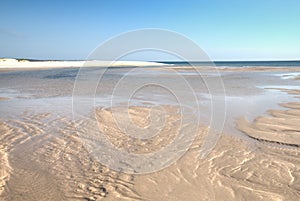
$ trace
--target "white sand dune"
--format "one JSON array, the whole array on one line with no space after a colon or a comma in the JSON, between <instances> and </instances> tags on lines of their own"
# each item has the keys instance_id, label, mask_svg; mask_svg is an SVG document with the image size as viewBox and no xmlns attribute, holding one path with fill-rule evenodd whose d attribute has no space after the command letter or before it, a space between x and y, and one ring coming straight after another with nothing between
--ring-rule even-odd
<instances>
[{"instance_id":1,"label":"white sand dune","mask_svg":"<svg viewBox=\"0 0 300 201\"><path fill-rule=\"evenodd\" d=\"M156 62L140 61L100 61L96 60L82 61L30 61L26 60L8 59L0 59L0 69L13 68L52 68L73 67L108 67L108 66L112 67L133 66L155 66L170 65L168 64L160 63Z\"/></svg>"}]
</instances>

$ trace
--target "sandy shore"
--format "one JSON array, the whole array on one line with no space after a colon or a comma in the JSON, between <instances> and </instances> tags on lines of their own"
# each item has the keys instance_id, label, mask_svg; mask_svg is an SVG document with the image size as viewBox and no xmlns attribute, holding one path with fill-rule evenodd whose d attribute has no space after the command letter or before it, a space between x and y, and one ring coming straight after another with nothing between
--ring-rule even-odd
<instances>
[{"instance_id":1,"label":"sandy shore","mask_svg":"<svg viewBox=\"0 0 300 201\"><path fill-rule=\"evenodd\" d=\"M224 132L212 152L204 159L199 158L200 149L209 130L205 123L198 125L196 138L187 152L181 158L162 170L146 174L129 174L111 169L104 165L93 155L83 139L84 136L89 140L98 140L95 136L86 136L79 134L89 129L89 122L85 120L73 121L68 100L63 98L72 92L74 72L66 69L60 72L51 70L40 72L6 72L2 75L1 101L0 138L0 200L91 200L197 200L298 200L300 196L300 140L299 136L300 104L300 93L298 89L284 88L288 84L298 84L298 76L290 80L285 80L281 70L266 78L266 72L249 76L246 72L255 70L244 69L243 74L235 74L231 68L230 73L222 74L229 100L240 100L251 110L243 110L239 108L234 112L235 103L227 118L236 124L235 129L238 134ZM178 105L170 104L165 100L158 105L152 103L149 95L145 93L141 100L127 109L125 103L111 108L97 102L92 114L97 120L98 128L115 147L131 153L142 154L154 152L171 143L179 132L180 116ZM159 133L148 140L141 140L129 137L115 121L116 116L122 120L124 111L130 116L130 120L140 128ZM278 104L262 111L252 121L246 113L254 113L250 103L242 101L250 99L269 106L273 98L260 102L265 93L269 95L274 93ZM98 89L107 92L119 80L113 80L113 76L120 77L120 71L110 71L105 88ZM271 81L276 84L281 83L282 88L245 88L262 82L263 87ZM200 87L199 100L203 102L204 114L207 107L201 86ZM19 82L14 81L5 85L14 75ZM266 79L254 79L259 75ZM236 78L240 84L231 81ZM167 113L164 119L158 118ZM213 79L213 75L208 74L209 78ZM150 113L156 117L152 120ZM186 127L196 126L187 124ZM134 129L130 132L139 132ZM159 128L162 122L164 126Z\"/></svg>"}]
</instances>

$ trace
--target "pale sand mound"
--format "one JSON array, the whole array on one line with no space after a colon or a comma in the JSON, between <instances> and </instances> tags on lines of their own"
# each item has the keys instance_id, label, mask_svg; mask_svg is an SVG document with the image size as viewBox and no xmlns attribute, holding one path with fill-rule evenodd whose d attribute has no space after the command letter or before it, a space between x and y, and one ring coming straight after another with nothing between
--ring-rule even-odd
<instances>
[{"instance_id":1,"label":"pale sand mound","mask_svg":"<svg viewBox=\"0 0 300 201\"><path fill-rule=\"evenodd\" d=\"M168 66L168 64L160 63L156 62L138 61L101 61L96 60L78 61L33 61L23 60L19 61L15 59L0 59L0 69L8 69L12 68L19 69L42 68L54 68L75 67L86 67L84 66L93 67L105 67L109 66L112 67L133 66Z\"/></svg>"}]
</instances>

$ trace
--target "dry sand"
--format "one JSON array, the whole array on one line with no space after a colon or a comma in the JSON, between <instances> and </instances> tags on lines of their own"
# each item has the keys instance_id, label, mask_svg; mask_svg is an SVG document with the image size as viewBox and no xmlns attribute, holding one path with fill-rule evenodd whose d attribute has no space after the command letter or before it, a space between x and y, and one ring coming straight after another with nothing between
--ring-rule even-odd
<instances>
[{"instance_id":1,"label":"dry sand","mask_svg":"<svg viewBox=\"0 0 300 201\"><path fill-rule=\"evenodd\" d=\"M0 119L0 200L128 200L196 200L300 200L300 140L299 136L300 102L281 103L282 109L268 110L269 116L261 116L250 122L245 118L240 118L236 126L250 139L240 138L224 134L213 151L204 159L199 159L199 150L208 131L208 127L200 126L196 139L185 155L169 167L153 173L137 175L118 172L107 168L90 155L79 136L76 127L86 128L87 122L83 120L75 123L70 118L63 116L55 116L51 113L24 112L16 119ZM116 108L110 108L100 107L95 110L100 129L115 146L133 152L141 154L154 151L167 144L171 141L178 131L178 122L180 118L177 107L168 105L162 105L152 108L158 115L162 111L166 111L169 115L159 135L154 137L147 141L133 140L122 133L113 120L112 110L122 111L122 107ZM128 111L133 122L144 129L150 124L149 114L149 107L143 106L131 106ZM299 90L287 90L282 90L299 98Z\"/></svg>"}]
</instances>

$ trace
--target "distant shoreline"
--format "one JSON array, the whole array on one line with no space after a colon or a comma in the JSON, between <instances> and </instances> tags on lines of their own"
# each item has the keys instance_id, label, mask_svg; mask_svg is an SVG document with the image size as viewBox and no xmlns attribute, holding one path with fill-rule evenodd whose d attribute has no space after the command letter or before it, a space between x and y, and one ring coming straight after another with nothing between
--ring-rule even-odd
<instances>
[{"instance_id":1,"label":"distant shoreline","mask_svg":"<svg viewBox=\"0 0 300 201\"><path fill-rule=\"evenodd\" d=\"M4 58L0 58L0 69L21 69L52 68L81 67L144 67L175 66L181 67L186 66L214 66L227 68L238 67L294 67L300 67L300 60L296 60L260 61L188 61L126 61L111 61L89 60L52 60L46 60L24 59Z\"/></svg>"},{"instance_id":2,"label":"distant shoreline","mask_svg":"<svg viewBox=\"0 0 300 201\"><path fill-rule=\"evenodd\" d=\"M212 64L216 66L231 67L252 67L263 66L268 67L266 66L277 67L300 67L300 60L288 60L284 61L284 60L273 61L269 60L271 61L158 61L158 62L167 64L180 65L178 66L186 65L203 66L207 66L207 65L211 66Z\"/></svg>"},{"instance_id":3,"label":"distant shoreline","mask_svg":"<svg viewBox=\"0 0 300 201\"><path fill-rule=\"evenodd\" d=\"M99 61L95 60L83 61L33 61L22 59L18 59L2 58L4 59L0 59L0 69L21 68L54 68L75 67L114 67L135 66L157 66L170 65L172 64L167 64L155 62L139 61Z\"/></svg>"}]
</instances>

